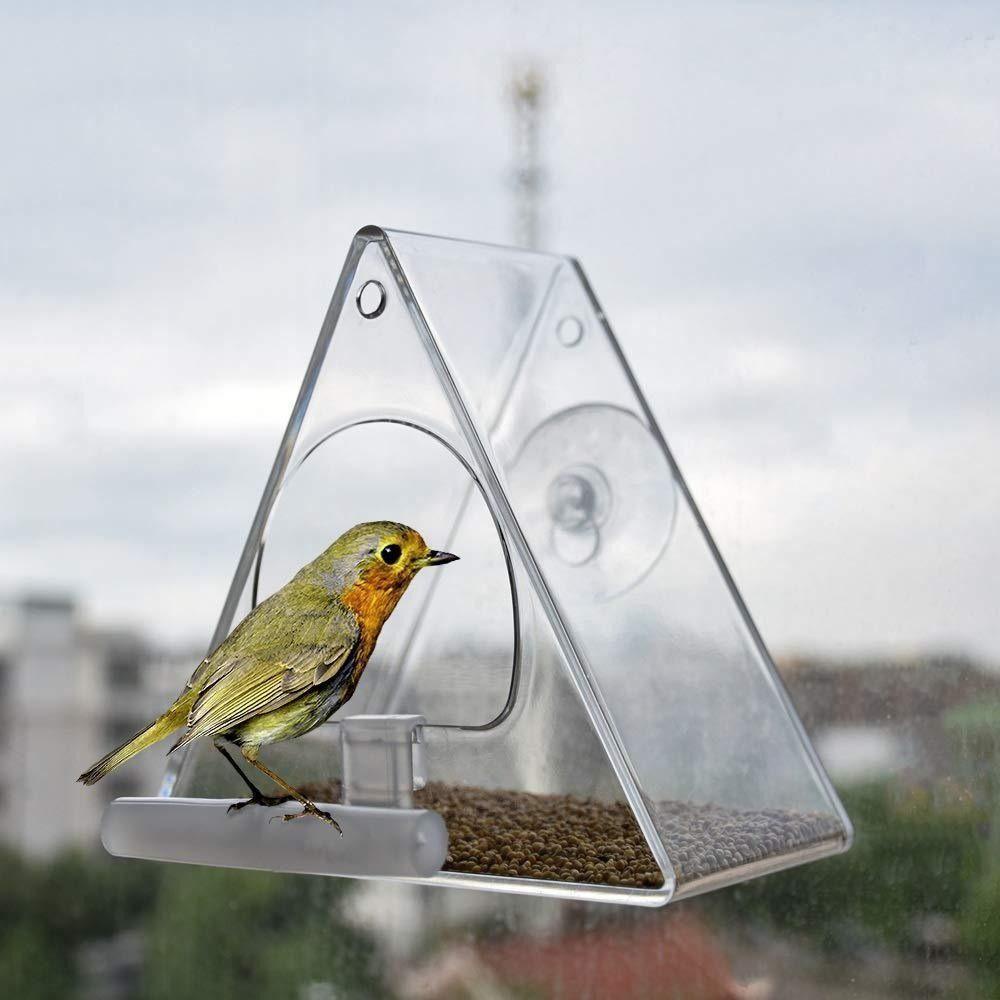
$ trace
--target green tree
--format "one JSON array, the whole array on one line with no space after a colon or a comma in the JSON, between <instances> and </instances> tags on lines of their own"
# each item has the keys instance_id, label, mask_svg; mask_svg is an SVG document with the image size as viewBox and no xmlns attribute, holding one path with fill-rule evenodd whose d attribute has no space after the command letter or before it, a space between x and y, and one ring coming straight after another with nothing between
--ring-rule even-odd
<instances>
[{"instance_id":1,"label":"green tree","mask_svg":"<svg viewBox=\"0 0 1000 1000\"><path fill-rule=\"evenodd\" d=\"M16 925L7 925L0 933L0 982L4 989L4 995L21 1000L49 1000L71 996L75 975L72 963L38 922L24 921Z\"/></svg>"},{"instance_id":2,"label":"green tree","mask_svg":"<svg viewBox=\"0 0 1000 1000\"><path fill-rule=\"evenodd\" d=\"M163 866L147 862L128 861L76 851L67 851L35 871L33 908L59 947L71 949L86 941L110 937L122 930L133 926L150 911L156 898Z\"/></svg>"},{"instance_id":3,"label":"green tree","mask_svg":"<svg viewBox=\"0 0 1000 1000\"><path fill-rule=\"evenodd\" d=\"M958 917L983 864L982 811L968 805L935 803L928 794L903 794L889 782L841 790L842 798L856 829L856 843L847 854L739 886L722 895L718 903L728 914L757 912L777 926L806 933L830 948L849 947L872 937L903 948L910 945L914 917L932 913Z\"/></svg>"},{"instance_id":4,"label":"green tree","mask_svg":"<svg viewBox=\"0 0 1000 1000\"><path fill-rule=\"evenodd\" d=\"M76 958L82 944L108 937L141 921L155 899L161 866L113 860L76 851L66 852L46 861L32 861L10 848L0 848L0 860L5 876L0 882L0 981L11 997L70 997L77 975Z\"/></svg>"},{"instance_id":5,"label":"green tree","mask_svg":"<svg viewBox=\"0 0 1000 1000\"><path fill-rule=\"evenodd\" d=\"M297 997L310 983L331 983L338 998L387 996L387 990L370 939L345 924L338 912L346 887L337 880L218 869L175 867L166 875L148 930L144 994L147 1000L173 1000L178 996L210 996L215 1000L244 1000L249 996Z\"/></svg>"}]
</instances>

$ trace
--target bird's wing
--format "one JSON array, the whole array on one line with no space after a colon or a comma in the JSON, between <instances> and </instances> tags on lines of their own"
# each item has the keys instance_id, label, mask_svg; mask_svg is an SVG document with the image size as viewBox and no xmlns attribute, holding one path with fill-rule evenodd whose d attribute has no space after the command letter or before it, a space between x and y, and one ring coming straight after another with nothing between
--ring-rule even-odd
<instances>
[{"instance_id":1,"label":"bird's wing","mask_svg":"<svg viewBox=\"0 0 1000 1000\"><path fill-rule=\"evenodd\" d=\"M200 737L226 733L252 718L284 706L312 688L333 680L339 672L351 669L357 647L357 629L341 630L348 635L336 640L294 648L282 653L266 655L235 652L229 656L223 655L210 671L189 713L187 731L172 750L179 748Z\"/></svg>"}]
</instances>

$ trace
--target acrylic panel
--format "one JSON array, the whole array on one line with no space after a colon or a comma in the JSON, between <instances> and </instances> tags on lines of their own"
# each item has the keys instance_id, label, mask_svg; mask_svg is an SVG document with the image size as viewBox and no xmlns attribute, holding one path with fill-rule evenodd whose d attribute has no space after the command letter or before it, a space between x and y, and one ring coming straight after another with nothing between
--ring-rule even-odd
<instances>
[{"instance_id":1,"label":"acrylic panel","mask_svg":"<svg viewBox=\"0 0 1000 1000\"><path fill-rule=\"evenodd\" d=\"M445 884L653 905L843 850L850 844L850 826L581 268L569 258L367 227L352 244L215 635L218 643L241 617L353 522L385 517L414 525L433 546L457 552L462 561L418 578L388 624L354 698L320 731L265 751L269 763L324 802L338 801L342 784L337 718L359 715L420 715L423 769L412 804L443 816L450 841L443 870L428 880ZM199 798L239 794L235 778L210 746L194 746L180 762L171 758L162 793ZM348 827L330 851L351 851Z\"/></svg>"}]
</instances>

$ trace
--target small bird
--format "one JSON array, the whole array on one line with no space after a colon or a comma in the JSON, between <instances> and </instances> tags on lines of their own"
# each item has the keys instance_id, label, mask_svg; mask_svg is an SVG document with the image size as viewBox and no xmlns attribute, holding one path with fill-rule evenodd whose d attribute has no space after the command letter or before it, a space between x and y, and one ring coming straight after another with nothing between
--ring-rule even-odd
<instances>
[{"instance_id":1,"label":"small bird","mask_svg":"<svg viewBox=\"0 0 1000 1000\"><path fill-rule=\"evenodd\" d=\"M418 531L393 521L373 521L353 526L274 594L258 605L196 669L179 697L163 715L81 775L78 780L89 786L141 751L181 728L185 730L168 754L204 737L210 737L250 790L250 799L232 804L230 812L252 804L274 806L295 799L304 806L302 812L283 816L286 821L310 814L340 828L334 819L258 759L261 747L303 735L324 722L352 696L373 651L381 629L419 570L458 559L451 553L429 549ZM253 783L226 748L225 741L238 747L244 760L272 780L285 794L267 796Z\"/></svg>"}]
</instances>

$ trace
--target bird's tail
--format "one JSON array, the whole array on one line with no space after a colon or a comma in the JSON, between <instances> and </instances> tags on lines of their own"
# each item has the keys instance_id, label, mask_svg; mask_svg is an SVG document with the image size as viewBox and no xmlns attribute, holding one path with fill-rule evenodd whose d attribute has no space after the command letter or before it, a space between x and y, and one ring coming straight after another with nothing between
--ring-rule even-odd
<instances>
[{"instance_id":1,"label":"bird's tail","mask_svg":"<svg viewBox=\"0 0 1000 1000\"><path fill-rule=\"evenodd\" d=\"M185 724L188 714L197 694L196 690L188 690L169 709L146 728L132 737L122 745L108 754L81 775L77 780L87 785L93 785L113 770L136 754L160 740Z\"/></svg>"}]
</instances>

